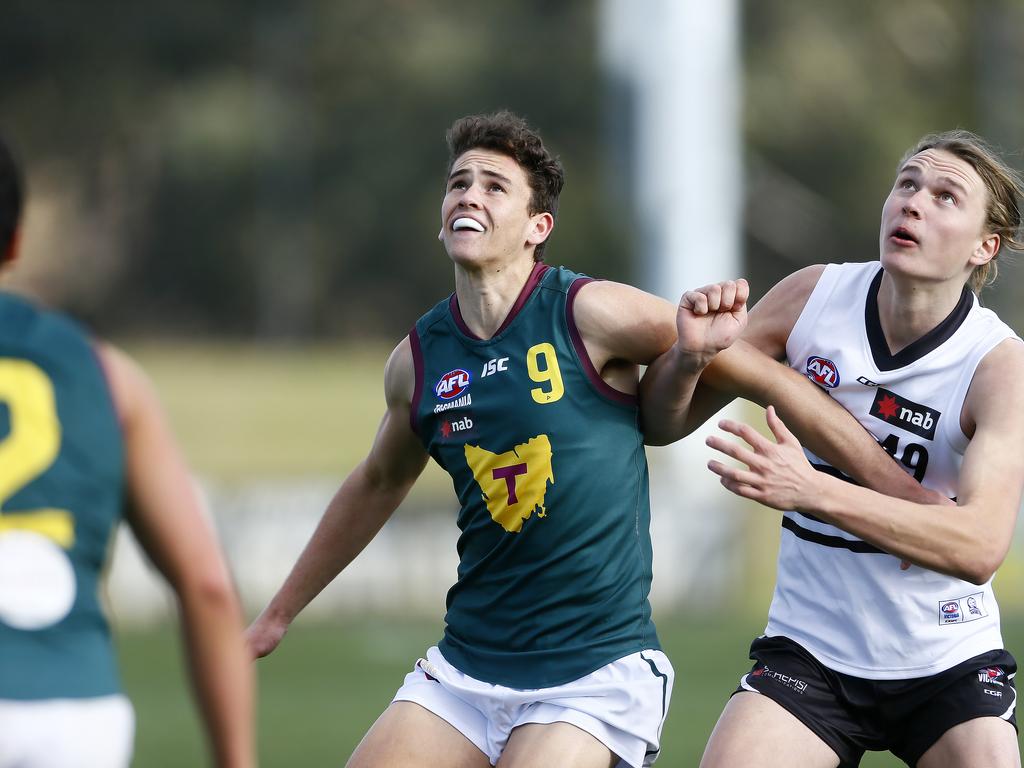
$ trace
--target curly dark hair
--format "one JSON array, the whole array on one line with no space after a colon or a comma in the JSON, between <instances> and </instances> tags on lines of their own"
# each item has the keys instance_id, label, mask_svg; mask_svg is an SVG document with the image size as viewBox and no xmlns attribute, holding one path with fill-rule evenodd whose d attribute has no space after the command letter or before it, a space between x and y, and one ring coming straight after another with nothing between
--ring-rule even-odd
<instances>
[{"instance_id":1,"label":"curly dark hair","mask_svg":"<svg viewBox=\"0 0 1024 768\"><path fill-rule=\"evenodd\" d=\"M564 184L564 171L558 159L550 154L538 133L522 118L504 109L493 114L471 115L456 120L446 134L449 151L448 175L457 159L470 149L485 149L503 154L513 159L525 171L531 191L528 212L531 216L545 211L557 216L558 198ZM546 241L538 244L533 254L535 261L542 261Z\"/></svg>"},{"instance_id":2,"label":"curly dark hair","mask_svg":"<svg viewBox=\"0 0 1024 768\"><path fill-rule=\"evenodd\" d=\"M13 255L12 247L19 224L23 202L23 186L20 172L6 143L0 137L0 263Z\"/></svg>"}]
</instances>

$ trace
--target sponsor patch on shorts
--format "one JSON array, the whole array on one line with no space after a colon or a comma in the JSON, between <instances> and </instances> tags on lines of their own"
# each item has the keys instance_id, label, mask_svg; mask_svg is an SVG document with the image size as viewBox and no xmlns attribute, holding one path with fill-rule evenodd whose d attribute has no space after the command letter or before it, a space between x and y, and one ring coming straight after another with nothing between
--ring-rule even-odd
<instances>
[{"instance_id":1,"label":"sponsor patch on shorts","mask_svg":"<svg viewBox=\"0 0 1024 768\"><path fill-rule=\"evenodd\" d=\"M751 677L757 678L770 679L801 694L805 693L808 686L807 682L800 679L772 669L766 665L758 665L750 674Z\"/></svg>"},{"instance_id":2,"label":"sponsor patch on shorts","mask_svg":"<svg viewBox=\"0 0 1024 768\"><path fill-rule=\"evenodd\" d=\"M939 625L964 623L984 618L989 615L984 605L984 593L978 592L967 596L941 601L938 607Z\"/></svg>"}]
</instances>

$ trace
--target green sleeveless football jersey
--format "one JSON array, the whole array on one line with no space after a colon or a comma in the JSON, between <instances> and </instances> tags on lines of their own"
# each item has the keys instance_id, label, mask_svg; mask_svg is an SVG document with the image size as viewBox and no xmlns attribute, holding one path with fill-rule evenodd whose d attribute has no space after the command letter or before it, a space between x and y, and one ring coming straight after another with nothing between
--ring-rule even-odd
<instances>
[{"instance_id":1,"label":"green sleeveless football jersey","mask_svg":"<svg viewBox=\"0 0 1024 768\"><path fill-rule=\"evenodd\" d=\"M411 411L412 426L430 454L451 476L459 502L458 580L448 593L445 633L439 647L447 660L463 672L486 682L524 689L564 684L635 651L660 648L648 603L652 567L648 473L635 398L608 387L591 364L572 317L575 294L589 280L567 270L538 264L503 324L491 339L480 340L465 326L454 294L421 317L410 334L417 381Z\"/></svg>"},{"instance_id":2,"label":"green sleeveless football jersey","mask_svg":"<svg viewBox=\"0 0 1024 768\"><path fill-rule=\"evenodd\" d=\"M0 293L0 698L21 700L102 696L118 692L120 688L108 626L97 597L98 583L114 528L122 513L124 479L122 438L105 376L88 337L71 320L6 293Z\"/></svg>"}]
</instances>

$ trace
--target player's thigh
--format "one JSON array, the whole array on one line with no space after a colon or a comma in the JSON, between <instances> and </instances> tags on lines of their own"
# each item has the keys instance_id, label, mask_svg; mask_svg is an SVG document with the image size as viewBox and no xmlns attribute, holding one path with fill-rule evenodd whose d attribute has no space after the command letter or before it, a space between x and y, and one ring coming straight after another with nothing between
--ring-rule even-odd
<instances>
[{"instance_id":1,"label":"player's thigh","mask_svg":"<svg viewBox=\"0 0 1024 768\"><path fill-rule=\"evenodd\" d=\"M396 701L380 716L357 747L347 764L347 768L488 768L489 760L473 743L446 721L418 704L406 701Z\"/></svg>"},{"instance_id":2,"label":"player's thigh","mask_svg":"<svg viewBox=\"0 0 1024 768\"><path fill-rule=\"evenodd\" d=\"M497 764L498 768L549 768L556 765L560 768L612 768L619 760L606 745L584 730L565 722L548 723L527 723L512 730L507 743Z\"/></svg>"},{"instance_id":3,"label":"player's thigh","mask_svg":"<svg viewBox=\"0 0 1024 768\"><path fill-rule=\"evenodd\" d=\"M987 768L1020 768L1021 764L1016 730L1011 724L997 717L981 717L958 724L950 729L924 753L918 763L918 768L970 768L975 765Z\"/></svg>"},{"instance_id":4,"label":"player's thigh","mask_svg":"<svg viewBox=\"0 0 1024 768\"><path fill-rule=\"evenodd\" d=\"M803 768L835 768L841 763L836 753L790 712L766 696L751 692L739 692L732 696L713 730L700 764L701 768L790 768L797 765Z\"/></svg>"}]
</instances>

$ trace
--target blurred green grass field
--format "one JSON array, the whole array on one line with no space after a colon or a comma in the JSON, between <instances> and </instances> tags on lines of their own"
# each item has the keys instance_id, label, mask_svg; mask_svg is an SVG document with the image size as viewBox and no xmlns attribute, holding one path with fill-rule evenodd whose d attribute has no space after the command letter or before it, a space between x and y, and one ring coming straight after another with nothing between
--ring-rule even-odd
<instances>
[{"instance_id":1,"label":"blurred green grass field","mask_svg":"<svg viewBox=\"0 0 1024 768\"><path fill-rule=\"evenodd\" d=\"M439 638L440 624L368 618L351 620L346 625L297 624L274 655L259 662L259 743L262 768L321 766L343 766L352 749L386 705L417 657ZM675 690L663 736L663 749L658 768L689 768L698 764L703 747L724 703L748 665L746 654L750 640L764 627L761 618L745 620L698 613L659 619L659 634L676 671ZM141 768L180 768L206 765L200 732L192 710L179 658L176 631L168 627L141 632L122 632L118 639L125 686L135 705L138 719L135 765ZM1005 623L1005 640L1011 650L1024 648L1024 620L1016 618ZM861 764L869 768L896 767L904 764L888 755L869 754Z\"/></svg>"}]
</instances>

